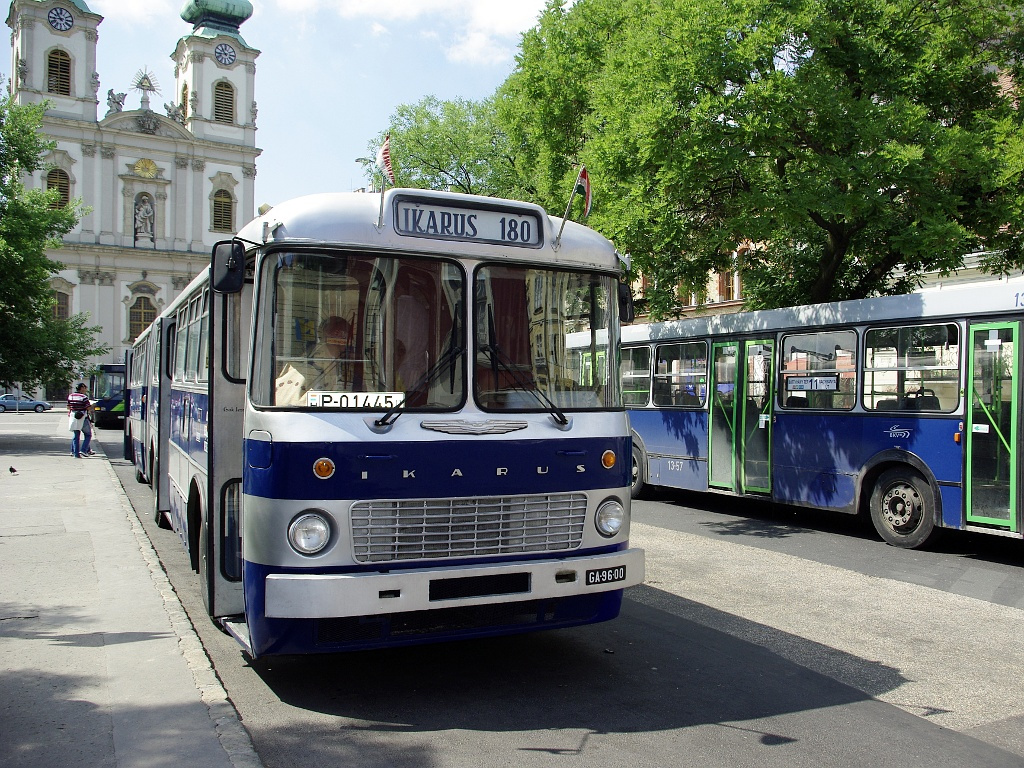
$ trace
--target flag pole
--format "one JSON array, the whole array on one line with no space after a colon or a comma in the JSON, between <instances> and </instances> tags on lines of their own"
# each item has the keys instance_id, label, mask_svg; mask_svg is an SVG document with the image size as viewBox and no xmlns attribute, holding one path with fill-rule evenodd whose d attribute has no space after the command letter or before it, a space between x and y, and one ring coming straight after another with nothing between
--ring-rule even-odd
<instances>
[{"instance_id":1,"label":"flag pole","mask_svg":"<svg viewBox=\"0 0 1024 768\"><path fill-rule=\"evenodd\" d=\"M384 141L378 151L376 159L376 164L381 174L381 191L380 208L377 229L379 230L383 228L384 204L385 180L389 178L394 186L395 181L390 157L390 132L385 137Z\"/></svg>"},{"instance_id":2,"label":"flag pole","mask_svg":"<svg viewBox=\"0 0 1024 768\"><path fill-rule=\"evenodd\" d=\"M560 244L560 240L566 221L570 214L571 206L583 172L583 168L582 164L576 180L573 186L566 208L565 213L562 218L562 222L557 235L553 243L553 250L558 250Z\"/></svg>"}]
</instances>

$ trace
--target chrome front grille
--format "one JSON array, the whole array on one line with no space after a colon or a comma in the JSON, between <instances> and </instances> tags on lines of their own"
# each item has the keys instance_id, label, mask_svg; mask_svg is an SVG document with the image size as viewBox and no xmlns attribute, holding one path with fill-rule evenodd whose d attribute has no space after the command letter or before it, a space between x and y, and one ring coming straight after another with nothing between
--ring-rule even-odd
<instances>
[{"instance_id":1,"label":"chrome front grille","mask_svg":"<svg viewBox=\"0 0 1024 768\"><path fill-rule=\"evenodd\" d=\"M588 500L584 493L545 495L446 499L373 500L353 503L350 515L351 530L355 559L359 562L378 562L572 550L581 546Z\"/></svg>"}]
</instances>

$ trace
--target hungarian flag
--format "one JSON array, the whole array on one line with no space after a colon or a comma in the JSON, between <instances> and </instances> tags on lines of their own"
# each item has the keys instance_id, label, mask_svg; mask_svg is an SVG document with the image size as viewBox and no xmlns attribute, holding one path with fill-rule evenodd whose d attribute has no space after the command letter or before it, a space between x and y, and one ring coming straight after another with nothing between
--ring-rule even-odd
<instances>
[{"instance_id":1,"label":"hungarian flag","mask_svg":"<svg viewBox=\"0 0 1024 768\"><path fill-rule=\"evenodd\" d=\"M378 152L376 160L376 164L389 180L392 185L395 186L395 178L392 166L390 154L390 134L387 134L383 143Z\"/></svg>"},{"instance_id":2,"label":"hungarian flag","mask_svg":"<svg viewBox=\"0 0 1024 768\"><path fill-rule=\"evenodd\" d=\"M592 202L591 187L589 176L585 166L581 166L574 192L584 197L584 208L583 217L586 218L589 214Z\"/></svg>"}]
</instances>

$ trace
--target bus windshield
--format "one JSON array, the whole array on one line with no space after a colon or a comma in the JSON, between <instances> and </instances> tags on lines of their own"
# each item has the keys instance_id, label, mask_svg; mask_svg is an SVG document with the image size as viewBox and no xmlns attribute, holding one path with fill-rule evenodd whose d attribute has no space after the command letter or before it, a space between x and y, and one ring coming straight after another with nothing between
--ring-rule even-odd
<instances>
[{"instance_id":1,"label":"bus windshield","mask_svg":"<svg viewBox=\"0 0 1024 768\"><path fill-rule=\"evenodd\" d=\"M396 405L423 410L452 410L465 401L464 366L459 352L464 344L459 327L465 289L462 271L455 262L337 251L280 252L264 260L262 311L269 314L269 322L260 323L251 396L255 405L373 410L388 409Z\"/></svg>"},{"instance_id":2,"label":"bus windshield","mask_svg":"<svg viewBox=\"0 0 1024 768\"><path fill-rule=\"evenodd\" d=\"M484 265L477 269L474 288L475 320L475 399L483 410L513 410L611 408L618 404L618 382L616 366L608 367L608 342L610 325L615 319L616 286L614 278L605 275L510 265Z\"/></svg>"},{"instance_id":3,"label":"bus windshield","mask_svg":"<svg viewBox=\"0 0 1024 768\"><path fill-rule=\"evenodd\" d=\"M92 396L93 400L118 398L122 397L125 383L125 374L120 371L110 371L101 369L95 376L92 383Z\"/></svg>"}]
</instances>

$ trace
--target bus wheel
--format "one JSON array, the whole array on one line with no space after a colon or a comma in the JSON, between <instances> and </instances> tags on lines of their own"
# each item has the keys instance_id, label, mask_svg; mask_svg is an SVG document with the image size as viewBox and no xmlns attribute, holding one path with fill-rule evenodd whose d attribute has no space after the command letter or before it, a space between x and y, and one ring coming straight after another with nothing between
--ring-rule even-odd
<instances>
[{"instance_id":1,"label":"bus wheel","mask_svg":"<svg viewBox=\"0 0 1024 768\"><path fill-rule=\"evenodd\" d=\"M933 540L938 531L935 525L935 500L931 487L921 475L912 469L897 467L885 471L876 482L870 501L870 511L873 524L880 536L891 545L911 549L921 547Z\"/></svg>"},{"instance_id":2,"label":"bus wheel","mask_svg":"<svg viewBox=\"0 0 1024 768\"><path fill-rule=\"evenodd\" d=\"M643 457L641 450L634 446L632 449L632 474L630 494L632 499L640 498L645 489L645 484L643 466L644 466Z\"/></svg>"},{"instance_id":3,"label":"bus wheel","mask_svg":"<svg viewBox=\"0 0 1024 768\"><path fill-rule=\"evenodd\" d=\"M134 466L135 472L135 481L141 484L146 484L147 480L141 469L141 460L136 462Z\"/></svg>"}]
</instances>

